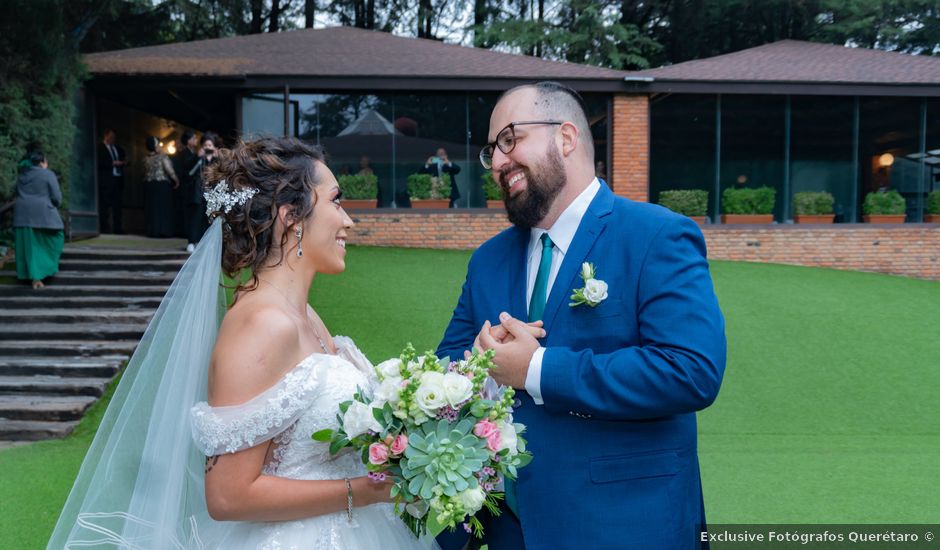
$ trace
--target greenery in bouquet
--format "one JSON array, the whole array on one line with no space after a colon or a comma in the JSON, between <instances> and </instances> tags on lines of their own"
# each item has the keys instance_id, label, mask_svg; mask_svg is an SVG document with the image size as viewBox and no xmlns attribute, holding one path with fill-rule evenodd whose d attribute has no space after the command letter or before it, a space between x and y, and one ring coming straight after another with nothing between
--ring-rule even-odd
<instances>
[{"instance_id":1,"label":"greenery in bouquet","mask_svg":"<svg viewBox=\"0 0 940 550\"><path fill-rule=\"evenodd\" d=\"M322 430L312 435L314 439L330 443L330 451L335 454L348 446L359 451L370 477L378 481L390 477L394 482L392 492L397 512L416 535L428 534L435 536L447 528L454 529L460 522L468 532L482 538L483 528L475 514L485 506L494 514L499 514L497 501L505 496L497 488L505 477L516 479L518 469L532 461L521 435L525 427L512 422L513 388L499 387L487 373L493 366L493 352L474 352L468 359L450 362L440 360L430 352L419 357L410 344L398 358L386 361L374 367L378 384L370 394L360 389L351 401L342 403L337 418L338 430Z\"/></svg>"}]
</instances>

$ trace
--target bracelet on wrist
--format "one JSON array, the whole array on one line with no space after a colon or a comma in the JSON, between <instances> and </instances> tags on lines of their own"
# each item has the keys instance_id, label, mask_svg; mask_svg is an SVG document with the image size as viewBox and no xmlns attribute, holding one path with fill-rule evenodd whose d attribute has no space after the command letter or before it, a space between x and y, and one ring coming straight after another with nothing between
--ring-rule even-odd
<instances>
[{"instance_id":1,"label":"bracelet on wrist","mask_svg":"<svg viewBox=\"0 0 940 550\"><path fill-rule=\"evenodd\" d=\"M351 483L348 477L344 479L347 491L347 505L346 509L347 517L347 521L352 522L353 496L352 488Z\"/></svg>"}]
</instances>

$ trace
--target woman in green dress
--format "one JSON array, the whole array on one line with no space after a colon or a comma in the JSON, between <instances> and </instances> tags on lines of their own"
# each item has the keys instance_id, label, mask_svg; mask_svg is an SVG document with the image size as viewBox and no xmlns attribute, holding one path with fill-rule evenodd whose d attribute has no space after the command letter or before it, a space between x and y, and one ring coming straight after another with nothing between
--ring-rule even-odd
<instances>
[{"instance_id":1,"label":"woman in green dress","mask_svg":"<svg viewBox=\"0 0 940 550\"><path fill-rule=\"evenodd\" d=\"M55 174L50 170L44 154L38 150L30 154L30 167L20 174L16 183L16 201L14 207L14 223L17 278L31 280L33 289L43 288L43 279L56 273L64 244L64 225L57 208L61 204L62 194Z\"/></svg>"}]
</instances>

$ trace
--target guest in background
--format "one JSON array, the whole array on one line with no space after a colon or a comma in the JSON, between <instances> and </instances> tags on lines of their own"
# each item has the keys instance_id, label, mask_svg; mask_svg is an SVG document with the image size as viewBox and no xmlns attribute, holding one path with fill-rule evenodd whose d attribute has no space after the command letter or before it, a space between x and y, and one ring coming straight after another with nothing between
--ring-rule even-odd
<instances>
[{"instance_id":1,"label":"guest in background","mask_svg":"<svg viewBox=\"0 0 940 550\"><path fill-rule=\"evenodd\" d=\"M32 287L36 289L44 287L43 279L52 275L58 271L59 260L64 246L64 225L57 208L61 204L62 194L55 174L50 170L44 154L40 151L34 151L29 156L31 167L20 174L16 182L13 226L14 224L17 278L32 281Z\"/></svg>"},{"instance_id":2,"label":"guest in background","mask_svg":"<svg viewBox=\"0 0 940 550\"><path fill-rule=\"evenodd\" d=\"M148 152L144 160L145 184L145 207L146 233L148 237L164 238L173 236L173 218L172 189L179 188L179 181L168 156L159 150L159 142L155 136L148 136L144 142Z\"/></svg>"},{"instance_id":3,"label":"guest in background","mask_svg":"<svg viewBox=\"0 0 940 550\"><path fill-rule=\"evenodd\" d=\"M436 151L436 155L428 158L424 166L424 172L429 174L433 177L439 178L443 178L445 174L450 175L450 197L449 208L454 208L456 201L460 196L460 193L456 183L456 175L460 172L461 168L450 161L444 148L440 148Z\"/></svg>"},{"instance_id":4,"label":"guest in background","mask_svg":"<svg viewBox=\"0 0 940 550\"><path fill-rule=\"evenodd\" d=\"M195 207L191 204L195 186L195 176L198 172L199 155L198 157L199 139L193 130L185 130L180 139L181 145L180 152L176 157L175 170L180 182L178 205L174 210L182 222L182 232L179 236L187 239L189 243L186 248L187 252L192 252L194 248L194 242L190 241L192 213Z\"/></svg>"},{"instance_id":5,"label":"guest in background","mask_svg":"<svg viewBox=\"0 0 940 550\"><path fill-rule=\"evenodd\" d=\"M206 132L202 138L200 147L197 152L197 162L189 173L192 179L192 187L191 192L188 196L187 209L188 244L187 251L192 253L208 227L208 219L206 213L206 204L203 174L206 167L218 161L218 149L223 146L220 136L212 132Z\"/></svg>"},{"instance_id":6,"label":"guest in background","mask_svg":"<svg viewBox=\"0 0 940 550\"><path fill-rule=\"evenodd\" d=\"M368 156L362 156L360 159L360 168L356 175L373 175L374 172L370 165L370 160Z\"/></svg>"},{"instance_id":7,"label":"guest in background","mask_svg":"<svg viewBox=\"0 0 940 550\"><path fill-rule=\"evenodd\" d=\"M116 143L116 132L110 128L105 130L97 155L99 224L101 233L110 233L123 234L122 218L124 181L124 170L127 163L125 150Z\"/></svg>"}]
</instances>

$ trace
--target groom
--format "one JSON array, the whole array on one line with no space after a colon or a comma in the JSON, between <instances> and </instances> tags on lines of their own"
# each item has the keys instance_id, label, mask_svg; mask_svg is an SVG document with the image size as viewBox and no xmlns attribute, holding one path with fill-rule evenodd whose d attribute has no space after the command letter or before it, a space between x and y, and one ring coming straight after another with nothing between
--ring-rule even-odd
<instances>
[{"instance_id":1,"label":"groom","mask_svg":"<svg viewBox=\"0 0 940 550\"><path fill-rule=\"evenodd\" d=\"M501 516L484 518L489 549L593 548L676 549L697 547L698 526L705 521L697 452L696 413L716 400L725 365L724 324L711 281L702 234L693 221L657 206L616 197L594 174L593 142L580 95L559 83L545 82L512 88L499 99L490 119L489 141L479 157L502 187L511 227L483 244L472 256L462 293L437 355L459 357L472 346L496 350L494 379L518 389L514 420L527 425L528 448L535 458L506 489L507 503ZM542 319L547 335L538 341L523 323ZM581 270L586 261L594 265L593 282L586 283ZM578 288L584 299L571 299Z\"/></svg>"}]
</instances>

